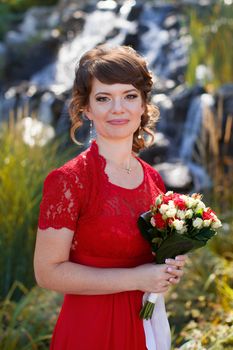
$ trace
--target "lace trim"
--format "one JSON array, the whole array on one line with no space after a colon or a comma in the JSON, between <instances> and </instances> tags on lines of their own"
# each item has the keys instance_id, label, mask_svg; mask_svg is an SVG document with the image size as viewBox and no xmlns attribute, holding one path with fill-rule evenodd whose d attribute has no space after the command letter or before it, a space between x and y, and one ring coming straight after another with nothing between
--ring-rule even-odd
<instances>
[{"instance_id":1,"label":"lace trim","mask_svg":"<svg viewBox=\"0 0 233 350\"><path fill-rule=\"evenodd\" d=\"M99 148L97 143L96 140L93 140L91 145L91 149L96 155L99 161L99 162L103 177L104 177L106 183L110 184L110 185L115 187L118 189L125 191L134 191L138 190L142 187L144 186L146 179L146 170L144 165L140 158L135 156L136 160L138 160L142 167L143 171L143 179L141 183L136 187L132 188L126 188L116 184L112 183L109 178L108 174L106 174L105 170L107 163L105 158L99 152Z\"/></svg>"}]
</instances>

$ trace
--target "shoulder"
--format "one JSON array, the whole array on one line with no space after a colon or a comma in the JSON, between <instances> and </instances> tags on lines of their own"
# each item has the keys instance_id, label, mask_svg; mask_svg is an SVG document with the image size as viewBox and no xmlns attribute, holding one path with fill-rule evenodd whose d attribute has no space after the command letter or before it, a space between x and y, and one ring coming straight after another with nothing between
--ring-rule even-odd
<instances>
[{"instance_id":1,"label":"shoulder","mask_svg":"<svg viewBox=\"0 0 233 350\"><path fill-rule=\"evenodd\" d=\"M51 182L51 183L63 181L68 181L77 185L78 185L83 178L85 178L85 174L87 170L88 165L87 156L88 150L86 150L70 160L65 163L61 166L50 171L46 177L45 179L45 183Z\"/></svg>"},{"instance_id":2,"label":"shoulder","mask_svg":"<svg viewBox=\"0 0 233 350\"><path fill-rule=\"evenodd\" d=\"M148 176L153 180L162 192L166 192L166 190L163 179L162 178L158 171L153 167L141 159L140 160L140 161L144 167L145 171L146 171Z\"/></svg>"}]
</instances>

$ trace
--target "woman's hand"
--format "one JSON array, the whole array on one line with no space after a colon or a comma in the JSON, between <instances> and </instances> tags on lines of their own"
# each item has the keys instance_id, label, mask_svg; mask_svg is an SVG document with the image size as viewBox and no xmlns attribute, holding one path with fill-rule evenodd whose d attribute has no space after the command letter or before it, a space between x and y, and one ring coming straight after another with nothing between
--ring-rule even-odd
<instances>
[{"instance_id":1,"label":"woman's hand","mask_svg":"<svg viewBox=\"0 0 233 350\"><path fill-rule=\"evenodd\" d=\"M167 272L167 269L168 265L164 264L159 264L157 265L152 263L150 264L146 264L135 267L134 270L136 274L136 289L144 292L163 293L167 292L168 289L171 284L168 279L171 278L171 274Z\"/></svg>"},{"instance_id":2,"label":"woman's hand","mask_svg":"<svg viewBox=\"0 0 233 350\"><path fill-rule=\"evenodd\" d=\"M175 284L179 283L181 278L183 274L183 269L188 256L185 255L180 255L173 259L166 259L165 263L167 267L166 270L170 275L169 279L168 280L171 284Z\"/></svg>"}]
</instances>

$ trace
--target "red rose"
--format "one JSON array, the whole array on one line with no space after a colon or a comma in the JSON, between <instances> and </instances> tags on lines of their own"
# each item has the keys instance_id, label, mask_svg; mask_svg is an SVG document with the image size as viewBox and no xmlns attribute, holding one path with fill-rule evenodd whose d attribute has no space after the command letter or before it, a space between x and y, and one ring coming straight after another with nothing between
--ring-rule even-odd
<instances>
[{"instance_id":1,"label":"red rose","mask_svg":"<svg viewBox=\"0 0 233 350\"><path fill-rule=\"evenodd\" d=\"M170 200L173 200L173 195L169 195L167 196L163 196L162 200L162 204L168 204Z\"/></svg>"},{"instance_id":2,"label":"red rose","mask_svg":"<svg viewBox=\"0 0 233 350\"><path fill-rule=\"evenodd\" d=\"M165 220L163 220L162 215L161 213L157 213L153 216L155 221L155 225L158 229L162 229L166 227L167 225Z\"/></svg>"},{"instance_id":3,"label":"red rose","mask_svg":"<svg viewBox=\"0 0 233 350\"><path fill-rule=\"evenodd\" d=\"M213 218L213 217L208 211L204 211L202 215L202 219L205 220L212 220Z\"/></svg>"},{"instance_id":4,"label":"red rose","mask_svg":"<svg viewBox=\"0 0 233 350\"><path fill-rule=\"evenodd\" d=\"M176 207L177 205L178 209L182 210L186 210L187 208L186 204L184 200L177 196L177 197L173 199L175 200L173 200Z\"/></svg>"},{"instance_id":5,"label":"red rose","mask_svg":"<svg viewBox=\"0 0 233 350\"><path fill-rule=\"evenodd\" d=\"M202 215L203 220L216 220L216 215L214 211L212 209L208 208L206 208L208 209L204 211Z\"/></svg>"}]
</instances>

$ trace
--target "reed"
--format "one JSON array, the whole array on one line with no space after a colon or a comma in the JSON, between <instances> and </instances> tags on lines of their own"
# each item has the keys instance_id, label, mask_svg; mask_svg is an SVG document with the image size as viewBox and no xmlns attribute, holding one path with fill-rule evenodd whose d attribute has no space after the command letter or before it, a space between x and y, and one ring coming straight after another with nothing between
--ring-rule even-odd
<instances>
[{"instance_id":1,"label":"reed","mask_svg":"<svg viewBox=\"0 0 233 350\"><path fill-rule=\"evenodd\" d=\"M41 199L43 182L46 175L51 169L56 167L63 162L68 157L67 152L58 153L59 145L58 140L43 147L36 146L32 147L25 144L15 121L12 117L9 123L1 125L0 138L0 245L0 299L6 295L15 281L19 281L29 288L35 284L33 272L33 255L39 208L39 204Z\"/></svg>"},{"instance_id":2,"label":"reed","mask_svg":"<svg viewBox=\"0 0 233 350\"><path fill-rule=\"evenodd\" d=\"M219 1L210 6L202 7L186 6L185 12L189 18L189 24L190 34L192 38L192 42L189 54L189 62L186 74L186 81L191 85L196 84L196 67L201 64L206 65L212 73L204 78L202 83L208 86L212 89L232 81L233 71L232 63L233 59L233 51L228 49L231 47L232 40L233 20L233 7L225 5L223 1Z\"/></svg>"},{"instance_id":3,"label":"reed","mask_svg":"<svg viewBox=\"0 0 233 350\"><path fill-rule=\"evenodd\" d=\"M55 323L56 317L60 307L61 302L61 298L56 292L50 292L34 287L29 291L20 283L18 282L13 284L5 299L0 304L0 350L44 350L48 349L53 327ZM16 303L12 297L17 291L18 289L23 295L19 301Z\"/></svg>"}]
</instances>

